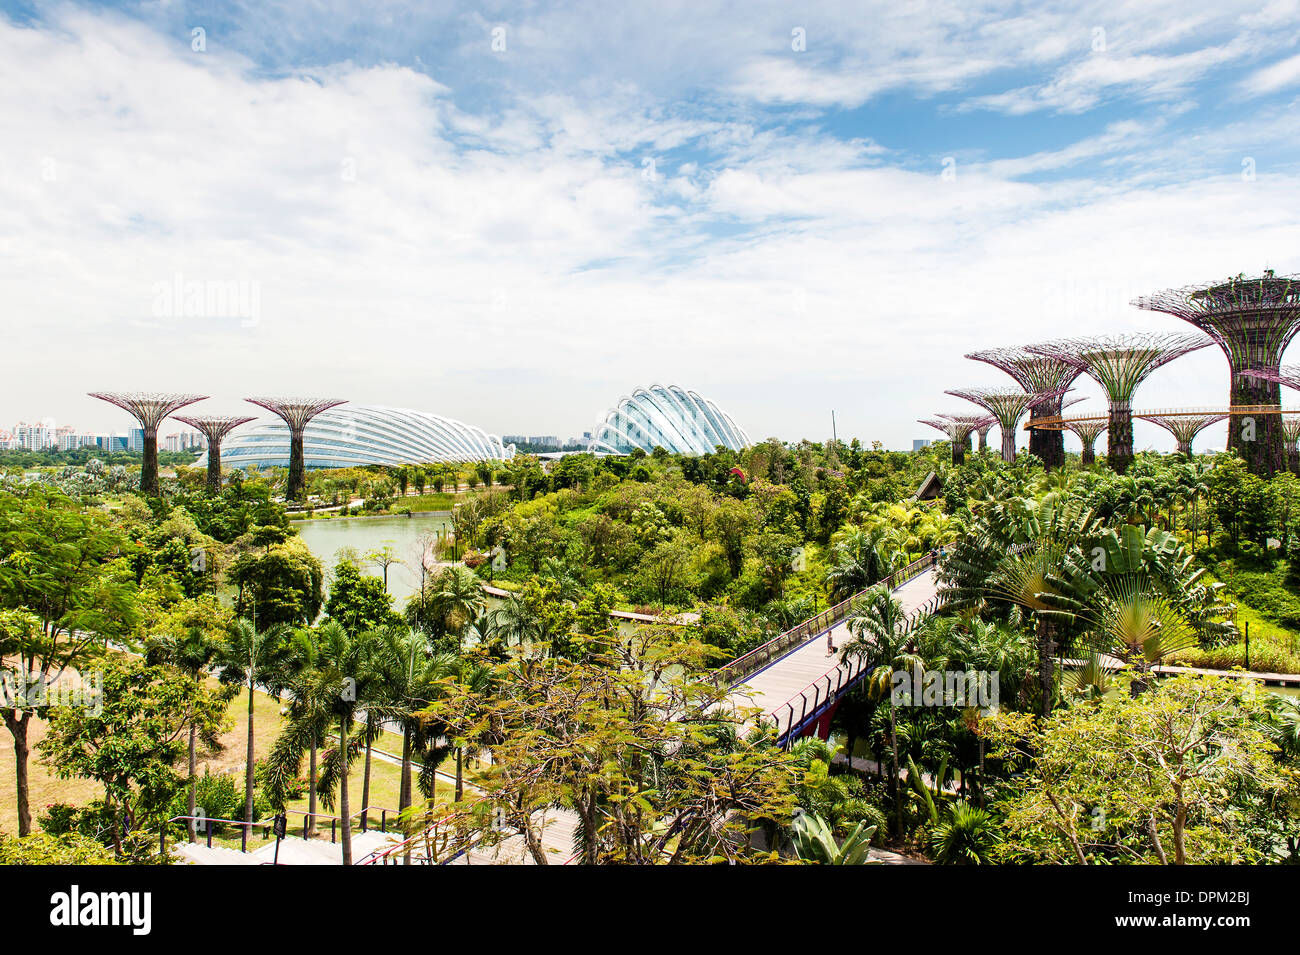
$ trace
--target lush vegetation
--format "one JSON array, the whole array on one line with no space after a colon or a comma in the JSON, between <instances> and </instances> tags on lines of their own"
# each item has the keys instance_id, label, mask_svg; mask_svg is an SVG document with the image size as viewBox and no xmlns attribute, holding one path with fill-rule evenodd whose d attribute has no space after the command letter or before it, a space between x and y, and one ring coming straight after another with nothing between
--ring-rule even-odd
<instances>
[{"instance_id":1,"label":"lush vegetation","mask_svg":"<svg viewBox=\"0 0 1300 955\"><path fill-rule=\"evenodd\" d=\"M503 466L364 469L311 475L315 506L382 512L422 498L452 503L452 535L435 543L421 589L399 607L386 584L392 553L344 554L328 569L303 545L280 501L278 473L234 474L218 496L184 468L150 500L129 492L129 472L95 463L7 475L0 484L0 669L9 674L3 716L16 759L17 832L0 835L0 856L15 861L156 861L159 828L193 840L217 817L227 837L287 806L306 807L309 831L337 818L345 861L354 861L352 830L380 808L378 748L393 750L398 826L418 834L412 853L518 846L537 863L870 862L882 847L946 864L1010 862L1294 862L1300 706L1236 676L1163 675L1179 663L1229 670L1247 663L1255 670L1300 673L1300 479L1251 477L1237 460L1140 456L1124 477L1071 465L1047 475L1032 457L1008 466L988 453L953 469L943 443L911 455L852 445L765 442L739 453L566 457L546 467L524 454ZM835 712L832 738L782 745L711 676L717 667L837 602L849 601L843 664L863 675ZM925 554L938 554L945 601L935 615L912 619L879 581ZM34 812L27 780L32 761L95 795ZM932 674L993 680L995 701L952 696ZM234 775L202 768L223 745L240 752ZM572 821L572 845L556 846L547 826L561 812ZM941 497L919 502L912 497L931 470L942 480ZM253 717L269 693L282 718L272 725ZM652 621L630 628L611 612L638 611Z\"/></svg>"}]
</instances>

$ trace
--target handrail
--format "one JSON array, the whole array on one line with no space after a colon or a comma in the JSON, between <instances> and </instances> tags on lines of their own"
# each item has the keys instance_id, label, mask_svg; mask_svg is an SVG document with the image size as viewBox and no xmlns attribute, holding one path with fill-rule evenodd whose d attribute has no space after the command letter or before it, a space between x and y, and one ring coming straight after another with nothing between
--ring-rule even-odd
<instances>
[{"instance_id":1,"label":"handrail","mask_svg":"<svg viewBox=\"0 0 1300 955\"><path fill-rule=\"evenodd\" d=\"M159 827L159 847L160 855L166 855L166 842L167 826L174 822L185 821L206 822L206 844L208 848L212 848L212 839L214 831L214 823L227 824L241 827L241 852L247 852L247 839L249 830L254 827L260 826L265 828L274 825L269 821L253 821L235 820L197 815L177 815L167 819ZM264 832L263 839L267 838Z\"/></svg>"},{"instance_id":2,"label":"handrail","mask_svg":"<svg viewBox=\"0 0 1300 955\"><path fill-rule=\"evenodd\" d=\"M841 602L786 631L714 671L714 680L720 685L734 685L785 653L791 647L800 644L834 626L847 617L854 604L867 593L883 585L891 591L913 579L936 562L934 554L927 554Z\"/></svg>"},{"instance_id":3,"label":"handrail","mask_svg":"<svg viewBox=\"0 0 1300 955\"><path fill-rule=\"evenodd\" d=\"M208 848L212 848L213 824L227 824L241 827L241 852L247 852L247 838L249 830L254 827L271 827L274 821L256 820L251 822L198 815L179 815L168 818L160 827L160 853L165 853L167 826L173 822L192 821L206 823L206 843ZM331 825L331 844L337 843L337 827L342 817L299 809L286 808L282 812L303 815L303 839L307 838L310 818L327 819ZM376 811L380 812L380 831L387 833L388 814L400 815L400 810L374 805L368 805L348 815L349 819ZM368 823L362 826L361 831L368 832Z\"/></svg>"},{"instance_id":4,"label":"handrail","mask_svg":"<svg viewBox=\"0 0 1300 955\"><path fill-rule=\"evenodd\" d=\"M388 865L392 857L400 852L403 856L418 844L422 843L427 844L430 838L437 839L437 829L451 823L457 823L470 817L470 813L462 810L453 812L438 819L416 832L399 841L387 846L378 848L356 863L358 865ZM434 863L430 854L426 852L420 855L412 855L413 864L432 864L445 865L457 858L464 850L459 850L442 862Z\"/></svg>"},{"instance_id":5,"label":"handrail","mask_svg":"<svg viewBox=\"0 0 1300 955\"><path fill-rule=\"evenodd\" d=\"M862 677L866 667L866 658L859 655L849 660L842 657L840 665L815 679L802 689L770 711L779 744L787 747L792 741L794 732L820 718L836 699L846 692ZM924 619L934 614L945 601L946 593L941 591L913 611L907 618L904 634L910 633L917 628ZM806 694L810 689L814 690L812 711L807 710L809 699ZM795 701L801 701L800 712L796 720L794 710ZM785 730L781 731L782 709L789 711L785 715ZM820 686L825 681L827 695L822 699ZM830 677L834 674L835 678L833 687Z\"/></svg>"}]
</instances>

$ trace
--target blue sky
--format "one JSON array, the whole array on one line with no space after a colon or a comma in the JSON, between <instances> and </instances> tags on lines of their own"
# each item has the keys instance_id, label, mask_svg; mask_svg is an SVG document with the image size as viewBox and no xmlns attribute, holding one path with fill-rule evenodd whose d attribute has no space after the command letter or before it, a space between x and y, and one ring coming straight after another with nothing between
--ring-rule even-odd
<instances>
[{"instance_id":1,"label":"blue sky","mask_svg":"<svg viewBox=\"0 0 1300 955\"><path fill-rule=\"evenodd\" d=\"M1299 273L1300 9L1296 3L981 3L916 0L877 4L362 4L358 3L0 3L0 290L13 316L0 383L0 427L45 416L91 429L125 426L81 391L130 387L198 390L232 411L244 394L318 392L453 415L496 432L579 434L622 394L653 381L677 381L714 399L755 435L824 438L834 408L843 434L904 448L927 431L914 418L965 408L945 388L1006 383L963 352L1088 332L1181 327L1127 305L1136 294L1268 268ZM1220 404L1227 389L1222 356L1206 350L1160 370L1138 395L1141 406ZM1140 423L1137 444L1172 447L1164 433Z\"/></svg>"}]
</instances>

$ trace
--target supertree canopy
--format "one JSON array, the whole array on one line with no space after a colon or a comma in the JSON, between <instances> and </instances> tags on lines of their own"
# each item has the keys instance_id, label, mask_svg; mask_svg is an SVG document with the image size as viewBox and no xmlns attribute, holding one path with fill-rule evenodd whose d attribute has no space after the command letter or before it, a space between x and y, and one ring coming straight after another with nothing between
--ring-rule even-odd
<instances>
[{"instance_id":1,"label":"supertree canopy","mask_svg":"<svg viewBox=\"0 0 1300 955\"><path fill-rule=\"evenodd\" d=\"M254 397L246 400L273 412L284 420L290 431L290 456L286 500L301 500L304 494L305 480L303 433L308 423L320 412L344 403L347 399L325 399Z\"/></svg>"},{"instance_id":2,"label":"supertree canopy","mask_svg":"<svg viewBox=\"0 0 1300 955\"><path fill-rule=\"evenodd\" d=\"M1242 376L1252 380L1265 381L1287 386L1292 389L1300 390L1300 365L1285 365L1274 369L1256 368L1248 369L1241 372ZM1280 404L1280 393L1278 404Z\"/></svg>"},{"instance_id":3,"label":"supertree canopy","mask_svg":"<svg viewBox=\"0 0 1300 955\"><path fill-rule=\"evenodd\" d=\"M127 411L139 422L143 435L143 458L140 491L147 496L157 496L159 492L158 471L157 430L162 420L180 408L204 399L204 395L161 393L88 393L92 397L106 401Z\"/></svg>"},{"instance_id":4,"label":"supertree canopy","mask_svg":"<svg viewBox=\"0 0 1300 955\"><path fill-rule=\"evenodd\" d=\"M973 415L940 415L933 419L919 419L921 423L937 429L947 435L951 443L952 455L952 464L959 466L965 462L965 453L969 449L971 433L984 423L993 420L987 416Z\"/></svg>"},{"instance_id":5,"label":"supertree canopy","mask_svg":"<svg viewBox=\"0 0 1300 955\"><path fill-rule=\"evenodd\" d=\"M1064 392L1083 371L1079 366L1049 355L1036 354L1024 348L996 348L968 353L965 358L984 362L1000 369L1012 377L1026 392L1039 393ZM1056 429L1035 429L1030 432L1029 451L1041 459L1048 470L1064 464L1064 446L1062 432ZM1030 419L1058 416L1062 409L1061 398L1052 398L1034 405L1030 410Z\"/></svg>"},{"instance_id":6,"label":"supertree canopy","mask_svg":"<svg viewBox=\"0 0 1300 955\"><path fill-rule=\"evenodd\" d=\"M1029 346L1034 353L1046 354L1074 364L1100 384L1107 396L1109 407L1107 464L1118 473L1126 472L1133 458L1132 399L1138 386L1156 369L1181 356L1211 344L1208 338L1187 335L1128 333L1058 341Z\"/></svg>"},{"instance_id":7,"label":"supertree canopy","mask_svg":"<svg viewBox=\"0 0 1300 955\"><path fill-rule=\"evenodd\" d=\"M1060 398L1065 389L1054 392L1032 393L1015 389L978 388L962 390L950 390L945 393L976 403L985 408L997 419L1002 435L1002 459L1009 463L1016 459L1016 428L1019 420L1028 409L1041 402Z\"/></svg>"},{"instance_id":8,"label":"supertree canopy","mask_svg":"<svg viewBox=\"0 0 1300 955\"><path fill-rule=\"evenodd\" d=\"M207 489L214 494L219 494L221 490L221 444L224 437L241 424L254 420L252 416L187 416L175 415L176 419L193 427L205 436L207 447Z\"/></svg>"},{"instance_id":9,"label":"supertree canopy","mask_svg":"<svg viewBox=\"0 0 1300 955\"><path fill-rule=\"evenodd\" d=\"M1209 285L1167 290L1133 300L1138 307L1173 315L1196 326L1220 346L1228 360L1231 376L1229 402L1231 407L1280 406L1280 391L1276 380L1244 374L1249 370L1278 373L1284 350L1300 329L1300 276L1276 276L1271 269L1258 278L1247 278L1243 275ZM1284 467L1283 434L1279 415L1232 411L1229 426L1229 448L1244 458L1252 474L1268 476Z\"/></svg>"},{"instance_id":10,"label":"supertree canopy","mask_svg":"<svg viewBox=\"0 0 1300 955\"><path fill-rule=\"evenodd\" d=\"M1227 412L1162 412L1142 413L1135 416L1141 419L1152 422L1170 432L1176 439L1178 453L1190 456L1192 452L1192 444L1196 435L1205 428L1228 417Z\"/></svg>"}]
</instances>

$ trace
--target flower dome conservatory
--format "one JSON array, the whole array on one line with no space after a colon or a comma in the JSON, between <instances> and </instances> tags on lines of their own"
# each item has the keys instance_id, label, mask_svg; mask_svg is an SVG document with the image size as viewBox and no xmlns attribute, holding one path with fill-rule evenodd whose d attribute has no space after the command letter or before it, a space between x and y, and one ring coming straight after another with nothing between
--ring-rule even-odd
<instances>
[{"instance_id":1,"label":"flower dome conservatory","mask_svg":"<svg viewBox=\"0 0 1300 955\"><path fill-rule=\"evenodd\" d=\"M750 444L749 438L733 419L711 401L675 385L656 385L637 390L616 405L593 430L589 446L592 451L625 454L636 448L649 452L659 447L676 454L711 454L719 445L738 451Z\"/></svg>"},{"instance_id":2,"label":"flower dome conservatory","mask_svg":"<svg viewBox=\"0 0 1300 955\"><path fill-rule=\"evenodd\" d=\"M306 426L303 437L305 468L315 469L436 462L469 462L510 459L514 453L514 445L504 446L500 438L463 422L421 411L374 406L346 405L323 411ZM222 465L232 468L288 466L290 443L288 427L280 420L260 422L234 434L222 447ZM204 463L206 454L195 463Z\"/></svg>"}]
</instances>

